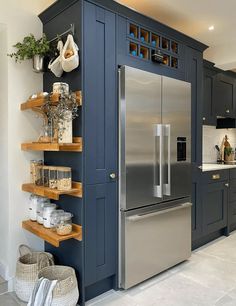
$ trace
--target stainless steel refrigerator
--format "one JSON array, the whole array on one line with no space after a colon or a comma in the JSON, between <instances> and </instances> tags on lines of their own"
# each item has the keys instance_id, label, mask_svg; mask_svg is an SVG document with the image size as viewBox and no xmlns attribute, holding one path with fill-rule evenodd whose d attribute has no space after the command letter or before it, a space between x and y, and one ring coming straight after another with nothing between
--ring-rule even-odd
<instances>
[{"instance_id":1,"label":"stainless steel refrigerator","mask_svg":"<svg viewBox=\"0 0 236 306\"><path fill-rule=\"evenodd\" d=\"M119 135L120 139L119 148L119 162L120 176L119 192L120 214L119 249L119 280L120 288L127 289L190 257L191 253L191 205L190 201L191 189L191 85L185 82L147 72L123 65L119 70L119 97L120 119Z\"/></svg>"}]
</instances>

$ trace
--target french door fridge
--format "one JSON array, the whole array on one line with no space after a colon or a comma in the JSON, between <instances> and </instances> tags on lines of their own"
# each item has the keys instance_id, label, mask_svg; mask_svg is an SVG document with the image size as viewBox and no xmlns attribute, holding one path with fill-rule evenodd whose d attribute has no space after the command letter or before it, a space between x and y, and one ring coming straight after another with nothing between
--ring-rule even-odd
<instances>
[{"instance_id":1,"label":"french door fridge","mask_svg":"<svg viewBox=\"0 0 236 306\"><path fill-rule=\"evenodd\" d=\"M185 82L147 72L123 65L119 70L119 105L120 109L119 144L119 156L120 182L119 186L120 222L119 270L120 287L126 289L188 258L191 253L191 205L190 201L191 189L191 85Z\"/></svg>"}]
</instances>

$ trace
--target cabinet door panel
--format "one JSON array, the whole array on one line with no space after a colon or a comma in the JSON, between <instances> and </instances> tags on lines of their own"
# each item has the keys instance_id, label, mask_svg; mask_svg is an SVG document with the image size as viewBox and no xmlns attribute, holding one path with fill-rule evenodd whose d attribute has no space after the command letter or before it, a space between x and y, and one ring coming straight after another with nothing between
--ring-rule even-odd
<instances>
[{"instance_id":1,"label":"cabinet door panel","mask_svg":"<svg viewBox=\"0 0 236 306\"><path fill-rule=\"evenodd\" d=\"M234 202L230 202L229 205L229 225L236 225L236 201L232 201Z\"/></svg>"},{"instance_id":2,"label":"cabinet door panel","mask_svg":"<svg viewBox=\"0 0 236 306\"><path fill-rule=\"evenodd\" d=\"M203 124L208 125L216 125L215 105L214 103L215 95L214 93L215 89L215 75L216 73L205 68L204 71L204 94L203 113Z\"/></svg>"},{"instance_id":3,"label":"cabinet door panel","mask_svg":"<svg viewBox=\"0 0 236 306\"><path fill-rule=\"evenodd\" d=\"M192 212L192 240L195 240L201 237L202 230L201 205L201 171L198 167L202 165L202 113L203 91L203 62L202 53L199 52L191 48L186 48L186 81L190 82L192 86L191 89L191 109L192 131L192 146L191 150L192 154L191 158L192 160L192 201L193 205Z\"/></svg>"},{"instance_id":4,"label":"cabinet door panel","mask_svg":"<svg viewBox=\"0 0 236 306\"><path fill-rule=\"evenodd\" d=\"M85 192L86 203L85 212L86 231L85 232L85 280L86 286L90 285L108 277L116 273L116 267L117 263L116 259L117 251L117 207L116 203L117 195L116 183L108 183L106 184L88 185Z\"/></svg>"},{"instance_id":5,"label":"cabinet door panel","mask_svg":"<svg viewBox=\"0 0 236 306\"><path fill-rule=\"evenodd\" d=\"M229 197L229 201L231 202L236 201L236 179L231 179L230 182Z\"/></svg>"},{"instance_id":6,"label":"cabinet door panel","mask_svg":"<svg viewBox=\"0 0 236 306\"><path fill-rule=\"evenodd\" d=\"M216 115L221 116L227 117L231 117L235 116L235 79L226 75L222 73L221 73L217 75L216 82Z\"/></svg>"},{"instance_id":7,"label":"cabinet door panel","mask_svg":"<svg viewBox=\"0 0 236 306\"><path fill-rule=\"evenodd\" d=\"M218 183L208 184L203 187L203 228L204 234L208 234L218 230L225 227L227 223L227 203L228 199L227 194L227 188L225 185L226 182L220 182Z\"/></svg>"},{"instance_id":8,"label":"cabinet door panel","mask_svg":"<svg viewBox=\"0 0 236 306\"><path fill-rule=\"evenodd\" d=\"M85 15L84 22L84 31L85 35L84 42L84 102L85 116L84 120L85 124L85 138L84 142L85 150L85 176L86 183L91 184L110 182L109 174L117 171L117 80L116 57L115 18L115 14L107 11L88 2L84 2Z\"/></svg>"}]
</instances>

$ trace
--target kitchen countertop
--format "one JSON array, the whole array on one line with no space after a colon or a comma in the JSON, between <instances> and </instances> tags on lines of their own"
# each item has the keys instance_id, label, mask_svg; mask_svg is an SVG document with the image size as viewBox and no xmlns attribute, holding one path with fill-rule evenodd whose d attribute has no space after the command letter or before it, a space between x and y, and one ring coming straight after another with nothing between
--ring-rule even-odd
<instances>
[{"instance_id":1,"label":"kitchen countertop","mask_svg":"<svg viewBox=\"0 0 236 306\"><path fill-rule=\"evenodd\" d=\"M218 170L222 170L236 168L236 164L234 165L218 164L212 164L214 163L210 164L211 163L207 164L208 163L202 165L202 172L213 171Z\"/></svg>"}]
</instances>

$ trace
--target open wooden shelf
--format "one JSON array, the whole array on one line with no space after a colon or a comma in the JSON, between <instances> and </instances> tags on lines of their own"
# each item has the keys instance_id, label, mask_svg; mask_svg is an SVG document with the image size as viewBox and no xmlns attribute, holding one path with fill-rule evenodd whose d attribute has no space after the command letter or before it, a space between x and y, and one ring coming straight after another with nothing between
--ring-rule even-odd
<instances>
[{"instance_id":1,"label":"open wooden shelf","mask_svg":"<svg viewBox=\"0 0 236 306\"><path fill-rule=\"evenodd\" d=\"M21 104L20 108L22 111L30 109L40 108L44 105L45 101L45 98L37 98L35 99L30 99L25 102ZM80 91L76 91L76 97L78 105L81 106L82 104L82 92ZM55 106L58 103L59 99L59 94L53 94L51 98L51 100L53 103L54 104L55 102Z\"/></svg>"},{"instance_id":2,"label":"open wooden shelf","mask_svg":"<svg viewBox=\"0 0 236 306\"><path fill-rule=\"evenodd\" d=\"M34 184L31 183L25 184L22 185L22 190L26 192L32 193L37 195L49 198L49 199L58 200L61 195L68 195L76 197L82 198L82 184L78 182L72 182L72 189L70 190L61 190L53 189L46 187L42 186L38 186Z\"/></svg>"},{"instance_id":3,"label":"open wooden shelf","mask_svg":"<svg viewBox=\"0 0 236 306\"><path fill-rule=\"evenodd\" d=\"M60 143L45 143L37 142L25 143L21 144L21 150L26 151L63 151L78 152L82 152L82 138L80 137L74 137L73 139L73 143L68 143L64 144Z\"/></svg>"},{"instance_id":4,"label":"open wooden shelf","mask_svg":"<svg viewBox=\"0 0 236 306\"><path fill-rule=\"evenodd\" d=\"M82 241L82 226L74 224L73 225L73 229L71 234L63 236L58 235L56 232L49 229L44 228L44 227L36 222L30 221L32 220L22 221L22 228L32 233L46 241L56 247L59 247L60 243L60 242L71 239L75 239L81 241Z\"/></svg>"}]
</instances>

